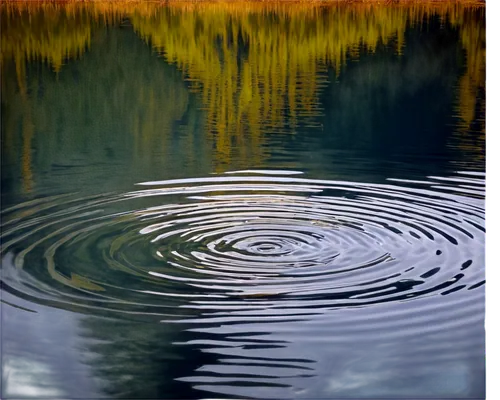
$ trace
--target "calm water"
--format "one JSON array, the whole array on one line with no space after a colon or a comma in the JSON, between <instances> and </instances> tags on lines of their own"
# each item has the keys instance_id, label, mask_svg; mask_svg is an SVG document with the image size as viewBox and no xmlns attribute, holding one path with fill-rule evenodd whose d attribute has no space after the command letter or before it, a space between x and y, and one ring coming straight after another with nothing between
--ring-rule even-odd
<instances>
[{"instance_id":1,"label":"calm water","mask_svg":"<svg viewBox=\"0 0 500 400\"><path fill-rule=\"evenodd\" d=\"M1 162L2 398L215 398L485 398L484 292L485 64L485 8L446 3L384 6L356 5L171 4L2 4L1 9L2 158Z\"/></svg>"}]
</instances>

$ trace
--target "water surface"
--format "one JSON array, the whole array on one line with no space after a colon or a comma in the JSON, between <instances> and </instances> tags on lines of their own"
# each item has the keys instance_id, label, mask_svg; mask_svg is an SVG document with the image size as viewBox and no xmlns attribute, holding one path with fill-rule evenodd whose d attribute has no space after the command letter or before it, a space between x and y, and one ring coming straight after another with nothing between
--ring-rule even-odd
<instances>
[{"instance_id":1,"label":"water surface","mask_svg":"<svg viewBox=\"0 0 500 400\"><path fill-rule=\"evenodd\" d=\"M2 397L7 398L435 398L484 398L484 316L485 36L484 5L442 2L399 5L337 4L247 4L141 3L34 4L21 2L1 4L2 128L1 224L2 290Z\"/></svg>"}]
</instances>

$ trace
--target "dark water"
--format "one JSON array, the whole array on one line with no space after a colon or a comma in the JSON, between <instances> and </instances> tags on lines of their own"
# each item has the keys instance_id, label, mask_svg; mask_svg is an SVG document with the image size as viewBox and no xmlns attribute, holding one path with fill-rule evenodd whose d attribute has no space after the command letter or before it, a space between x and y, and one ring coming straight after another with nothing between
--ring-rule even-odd
<instances>
[{"instance_id":1,"label":"dark water","mask_svg":"<svg viewBox=\"0 0 500 400\"><path fill-rule=\"evenodd\" d=\"M1 275L2 283L2 398L17 398L357 398L485 398L484 292L485 64L485 7L447 3L382 6L360 5L162 4L2 4L2 80Z\"/></svg>"}]
</instances>

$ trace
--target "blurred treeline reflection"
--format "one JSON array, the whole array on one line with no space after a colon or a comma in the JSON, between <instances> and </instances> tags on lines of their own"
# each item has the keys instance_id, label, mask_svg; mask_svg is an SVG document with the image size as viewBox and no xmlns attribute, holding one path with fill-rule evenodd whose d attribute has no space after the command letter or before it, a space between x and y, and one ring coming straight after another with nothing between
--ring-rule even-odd
<instances>
[{"instance_id":1,"label":"blurred treeline reflection","mask_svg":"<svg viewBox=\"0 0 500 400\"><path fill-rule=\"evenodd\" d=\"M33 182L33 146L38 149L36 158L53 162L54 157L44 157L44 151L68 155L76 143L98 161L121 149L129 154L114 154L144 170L148 163L167 168L173 161L157 151L183 140L183 153L174 155L176 165L203 167L208 170L259 164L266 156L265 144L270 133L292 133L301 128L321 130L324 111L319 96L332 82L331 69L339 77L350 62L367 53L390 50L396 58L405 56L405 33L409 29L424 29L432 19L457 32L461 47L464 69L457 84L456 109L459 130L465 137L465 147L472 131L484 139L485 36L484 5L454 2L432 3L423 2L387 5L327 3L300 4L258 3L121 3L117 2L55 3L7 2L1 5L1 48L4 155L17 159L16 149L22 150L21 172L24 190L29 192ZM110 135L116 131L129 132L113 139ZM43 142L36 144L36 136L43 134ZM161 57L172 67L160 65ZM139 38L153 48L152 54ZM422 76L427 67L421 64ZM109 146L113 140L121 143ZM204 131L203 137L194 132Z\"/></svg>"}]
</instances>

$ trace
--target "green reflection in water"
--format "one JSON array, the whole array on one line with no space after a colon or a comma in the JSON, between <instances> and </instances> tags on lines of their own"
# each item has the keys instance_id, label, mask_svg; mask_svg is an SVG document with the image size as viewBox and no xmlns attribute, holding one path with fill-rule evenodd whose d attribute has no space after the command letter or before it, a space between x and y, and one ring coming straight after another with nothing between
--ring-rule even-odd
<instances>
[{"instance_id":1,"label":"green reflection in water","mask_svg":"<svg viewBox=\"0 0 500 400\"><path fill-rule=\"evenodd\" d=\"M292 135L303 129L310 131L324 131L326 118L353 95L347 93L326 111L323 97L362 55L377 53L394 56L392 65L410 65L411 83L397 76L385 83L375 77L388 95L419 90L430 76L458 80L446 88L454 87L457 145L477 158L484 157L480 144L484 139L485 32L484 27L484 7L457 3L421 3L380 7L368 4L293 5L250 3L192 4L126 3L38 4L20 2L2 4L2 84L4 115L4 151L8 173L21 174L23 192L30 193L41 172L86 163L89 169L107 170L98 164L106 159L127 165L136 171L167 171L173 164L200 171L217 171L265 164L270 156L267 147L273 135ZM433 24L441 24L447 33L431 53L440 60L421 63L408 47L408 30L423 32ZM462 71L446 74L447 67L438 51L439 46L447 46L463 64ZM449 47L450 40L459 42L455 51ZM174 151L175 146L182 146L182 152ZM365 111L360 103L360 119ZM388 70L383 64L377 72ZM134 174L139 181L143 173Z\"/></svg>"},{"instance_id":2,"label":"green reflection in water","mask_svg":"<svg viewBox=\"0 0 500 400\"><path fill-rule=\"evenodd\" d=\"M2 128L2 193L8 205L29 198L74 191L99 193L127 188L140 181L191 176L244 168L288 168L312 171L315 175L372 182L389 176L420 178L430 171L435 176L451 162L480 170L484 168L485 48L484 7L454 3L414 4L384 6L356 5L178 4L131 3L39 4L18 2L1 4ZM194 392L193 384L173 379L204 374L201 366L227 362L231 374L235 364L246 367L255 346L268 346L262 352L279 355L283 340L244 339L227 333L199 335L185 331L183 326L164 326L100 320L96 317L84 317L81 328L90 343L86 348L93 371L104 382L104 395L119 397L179 397L187 393L194 398L208 392ZM109 272L88 262L76 273L64 258L58 267L49 266L48 286L59 285L101 294L104 287L91 280ZM396 355L414 363L418 355L423 366L429 364L428 353L419 352L425 338L412 347L404 340L390 342ZM373 337L364 336L364 344L352 336L345 352L368 352L373 360L384 360L373 345ZM314 361L303 356L286 365L307 378ZM285 385L272 369L263 384L281 390ZM129 275L120 279L115 270L109 278L121 286L131 288ZM208 340L226 341L212 355L201 350L215 345ZM229 361L223 355L228 344L238 349ZM396 394L400 396L405 389L419 386L409 379ZM175 347L171 342L192 340L188 347ZM448 331L444 332L437 344L449 343ZM470 348L469 338L463 340L460 346ZM470 334L480 342L482 331ZM48 267L41 262L30 271Z\"/></svg>"}]
</instances>

